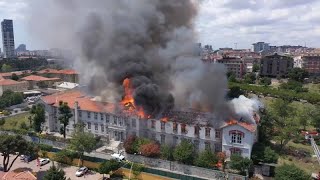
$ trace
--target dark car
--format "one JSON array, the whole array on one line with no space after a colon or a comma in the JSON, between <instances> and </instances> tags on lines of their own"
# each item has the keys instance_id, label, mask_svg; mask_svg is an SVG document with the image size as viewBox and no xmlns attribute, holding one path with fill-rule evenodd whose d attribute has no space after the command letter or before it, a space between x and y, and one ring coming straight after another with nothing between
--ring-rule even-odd
<instances>
[{"instance_id":1,"label":"dark car","mask_svg":"<svg viewBox=\"0 0 320 180\"><path fill-rule=\"evenodd\" d=\"M21 155L20 158L20 160L27 162L29 162L37 158L35 157L37 156L31 155Z\"/></svg>"}]
</instances>

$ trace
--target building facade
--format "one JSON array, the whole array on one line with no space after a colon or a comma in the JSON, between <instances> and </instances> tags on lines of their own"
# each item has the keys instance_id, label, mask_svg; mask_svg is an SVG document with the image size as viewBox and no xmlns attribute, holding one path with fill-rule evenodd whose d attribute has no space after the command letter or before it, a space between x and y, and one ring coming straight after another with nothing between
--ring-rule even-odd
<instances>
[{"instance_id":1,"label":"building facade","mask_svg":"<svg viewBox=\"0 0 320 180\"><path fill-rule=\"evenodd\" d=\"M306 55L298 56L294 57L294 67L296 67L304 69L311 75L314 76L320 75L320 55L318 54L310 54Z\"/></svg>"},{"instance_id":2,"label":"building facade","mask_svg":"<svg viewBox=\"0 0 320 180\"><path fill-rule=\"evenodd\" d=\"M261 42L256 42L258 43L253 43L252 46L252 51L257 53L265 51L269 51L270 49L269 43Z\"/></svg>"},{"instance_id":3,"label":"building facade","mask_svg":"<svg viewBox=\"0 0 320 180\"><path fill-rule=\"evenodd\" d=\"M246 71L246 65L242 59L241 58L233 57L224 57L221 59L217 59L216 62L219 63L224 64L228 72L233 72L235 74L236 78L241 78L245 75Z\"/></svg>"},{"instance_id":4,"label":"building facade","mask_svg":"<svg viewBox=\"0 0 320 180\"><path fill-rule=\"evenodd\" d=\"M2 40L3 44L3 48L4 58L10 58L15 56L15 47L14 36L13 25L13 21L11 20L5 19L1 22Z\"/></svg>"},{"instance_id":5,"label":"building facade","mask_svg":"<svg viewBox=\"0 0 320 180\"><path fill-rule=\"evenodd\" d=\"M3 92L7 90L10 90L16 92L22 92L27 90L28 88L28 83L24 81L16 81L9 79L0 79L0 96L2 96Z\"/></svg>"},{"instance_id":6,"label":"building facade","mask_svg":"<svg viewBox=\"0 0 320 180\"><path fill-rule=\"evenodd\" d=\"M266 56L261 59L260 74L262 76L279 77L283 77L287 76L288 72L293 68L294 61L293 58L287 56L283 56L276 54L270 56Z\"/></svg>"},{"instance_id":7,"label":"building facade","mask_svg":"<svg viewBox=\"0 0 320 180\"><path fill-rule=\"evenodd\" d=\"M117 109L114 104L98 102L86 97L79 91L71 90L47 96L41 98L40 102L45 106L46 116L46 121L43 129L49 133L56 132L60 132L61 126L58 119L59 115L58 108L59 101L67 102L72 111L73 115L70 119L69 124L66 129L66 133L70 136L73 131L74 124L81 122L85 124L85 130L92 133L96 136L100 136L102 140L107 142L114 141L123 142L128 136L133 135L152 139L162 144L167 144L171 146L175 146L183 140L187 140L193 143L196 151L210 150L216 152L226 151L226 154L239 153L245 157L250 157L254 136L256 137L256 124L247 124L243 127L240 122L231 124L225 123L221 126L214 126L212 122L217 119L204 113L194 112L172 111L163 115L167 118L157 119L141 119L137 115L125 113L126 110L115 113ZM238 142L233 145L238 147L239 151L232 151L233 149L228 148L229 142L232 142L233 135L229 132L240 130L244 133L244 137L238 137Z\"/></svg>"}]
</instances>

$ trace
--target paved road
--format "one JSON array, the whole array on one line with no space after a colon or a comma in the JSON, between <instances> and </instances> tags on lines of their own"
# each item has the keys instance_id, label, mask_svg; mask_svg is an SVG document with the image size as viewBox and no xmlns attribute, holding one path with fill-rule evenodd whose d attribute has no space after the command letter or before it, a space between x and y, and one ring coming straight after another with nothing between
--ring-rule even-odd
<instances>
[{"instance_id":1,"label":"paved road","mask_svg":"<svg viewBox=\"0 0 320 180\"><path fill-rule=\"evenodd\" d=\"M34 160L28 163L26 163L22 161L18 158L13 165L14 166L10 169L13 170L14 170L18 168L25 168L31 171L39 173L38 174L38 179L41 180L42 180L43 177L52 164L52 162L43 166L40 167L42 168L37 167L36 160ZM78 168L74 166L70 166L65 165L61 166L60 167L65 171L67 179L70 178L71 180L86 179L98 180L102 178L102 175L98 173L94 172L90 172L85 175L87 176L80 177L76 177L75 174ZM4 156L0 156L0 163L2 167L3 157ZM58 166L59 165L57 162L53 162ZM14 158L10 158L10 163L11 161Z\"/></svg>"}]
</instances>

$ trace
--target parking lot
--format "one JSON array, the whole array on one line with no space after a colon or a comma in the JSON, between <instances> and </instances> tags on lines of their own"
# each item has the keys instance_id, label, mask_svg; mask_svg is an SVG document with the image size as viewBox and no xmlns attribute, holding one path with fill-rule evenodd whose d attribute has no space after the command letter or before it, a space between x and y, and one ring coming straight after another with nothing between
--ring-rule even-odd
<instances>
[{"instance_id":1,"label":"parking lot","mask_svg":"<svg viewBox=\"0 0 320 180\"><path fill-rule=\"evenodd\" d=\"M13 170L14 170L18 168L24 168L28 170L33 172L37 172L38 176L38 180L39 178L41 180L42 178L45 174L52 164L52 162L49 163L40 167L37 166L37 162L38 161L34 160L28 163L25 162L20 160L20 158L18 158L13 165L14 166L10 169ZM90 171L86 175L81 177L76 177L75 174L76 170L77 172L78 167L73 166L69 166L63 165L65 166L60 167L65 171L67 179L70 178L71 180L84 179L88 179L97 180L102 179L102 175L98 173ZM3 156L0 156L0 165L3 166L2 164L3 160ZM15 156L13 156L11 157L10 158L10 164L14 157ZM58 166L58 162L54 162L56 166Z\"/></svg>"}]
</instances>

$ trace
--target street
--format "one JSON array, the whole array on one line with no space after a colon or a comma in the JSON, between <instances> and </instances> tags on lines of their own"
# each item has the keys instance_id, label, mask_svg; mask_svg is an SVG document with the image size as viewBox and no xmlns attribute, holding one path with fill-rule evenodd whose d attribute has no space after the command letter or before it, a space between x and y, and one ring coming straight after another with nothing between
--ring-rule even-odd
<instances>
[{"instance_id":1,"label":"street","mask_svg":"<svg viewBox=\"0 0 320 180\"><path fill-rule=\"evenodd\" d=\"M49 163L40 167L37 166L36 160L34 160L28 163L25 162L20 160L20 158L18 158L13 165L11 169L11 171L19 168L23 168L30 171L35 172L37 172L38 176L37 178L40 180L42 180L47 170L49 169L52 164L52 162ZM89 171L86 175L81 177L76 177L75 174L76 170L77 172L78 167L66 165L62 164L64 165L59 166L57 162L54 162L55 165L61 167L64 171L66 174L67 179L70 178L71 180L84 179L88 179L97 180L102 178L102 175L98 173ZM1 167L3 166L2 164L3 160L3 156L0 156L0 161ZM10 164L14 157L13 155L11 158L10 156Z\"/></svg>"}]
</instances>

